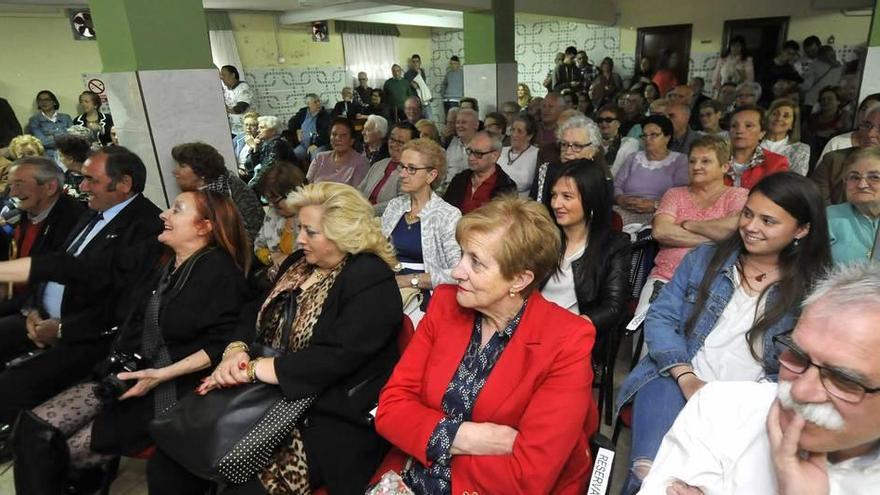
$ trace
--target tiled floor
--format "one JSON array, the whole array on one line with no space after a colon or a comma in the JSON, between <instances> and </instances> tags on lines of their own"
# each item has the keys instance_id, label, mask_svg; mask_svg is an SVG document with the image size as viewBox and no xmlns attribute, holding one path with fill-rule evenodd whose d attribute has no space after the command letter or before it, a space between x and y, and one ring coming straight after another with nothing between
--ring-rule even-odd
<instances>
[{"instance_id":1,"label":"tiled floor","mask_svg":"<svg viewBox=\"0 0 880 495\"><path fill-rule=\"evenodd\" d=\"M147 495L147 489L145 479L145 471L146 461L124 458L121 463L118 477L111 487L111 495ZM630 430L624 429L619 440L613 469L611 494L618 494L625 477L629 454ZM0 465L0 495L15 495L11 464ZM623 355L618 360L615 375L615 386L619 385L628 370L629 356ZM602 424L600 431L610 439L613 427ZM624 342L622 349L629 349L629 342Z\"/></svg>"}]
</instances>

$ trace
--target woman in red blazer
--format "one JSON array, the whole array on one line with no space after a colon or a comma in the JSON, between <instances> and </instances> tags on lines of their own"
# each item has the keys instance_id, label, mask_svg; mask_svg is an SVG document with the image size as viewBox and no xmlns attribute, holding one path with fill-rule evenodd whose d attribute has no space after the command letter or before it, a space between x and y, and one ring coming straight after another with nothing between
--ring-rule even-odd
<instances>
[{"instance_id":1,"label":"woman in red blazer","mask_svg":"<svg viewBox=\"0 0 880 495\"><path fill-rule=\"evenodd\" d=\"M763 178L774 173L787 171L789 167L788 159L784 156L764 149L759 146L761 140L765 134L765 117L763 108L753 105L745 105L737 108L732 114L729 133L731 144L731 168L724 182L729 186L737 186L750 189Z\"/></svg>"},{"instance_id":2,"label":"woman in red blazer","mask_svg":"<svg viewBox=\"0 0 880 495\"><path fill-rule=\"evenodd\" d=\"M507 494L583 494L591 466L588 439L598 429L598 417L591 394L592 376L590 357L596 331L591 323L543 299L536 287L556 269L560 243L558 231L543 206L514 197L495 200L462 218L457 227L457 238L463 250L461 261L452 273L459 285L437 287L428 311L380 397L376 423L377 431L396 446L378 473L403 469L402 478L416 494L502 493Z\"/></svg>"}]
</instances>

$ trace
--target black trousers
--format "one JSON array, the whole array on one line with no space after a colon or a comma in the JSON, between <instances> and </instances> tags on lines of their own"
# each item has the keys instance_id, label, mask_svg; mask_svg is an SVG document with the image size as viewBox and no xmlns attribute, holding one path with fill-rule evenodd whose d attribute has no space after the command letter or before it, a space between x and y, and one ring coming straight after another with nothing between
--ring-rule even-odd
<instances>
[{"instance_id":1,"label":"black trousers","mask_svg":"<svg viewBox=\"0 0 880 495\"><path fill-rule=\"evenodd\" d=\"M202 479L194 475L179 464L163 453L161 449L157 449L152 458L148 461L147 470L148 492L152 494L204 495L214 483ZM246 483L227 487L219 493L222 495L264 495L268 493L258 479L255 477Z\"/></svg>"},{"instance_id":2,"label":"black trousers","mask_svg":"<svg viewBox=\"0 0 880 495\"><path fill-rule=\"evenodd\" d=\"M109 339L93 341L68 345L62 342L48 349L44 353L20 366L0 372L0 423L13 423L19 411L32 408L80 381L90 377L93 369L97 363L106 358L109 351Z\"/></svg>"},{"instance_id":3,"label":"black trousers","mask_svg":"<svg viewBox=\"0 0 880 495\"><path fill-rule=\"evenodd\" d=\"M37 348L27 337L26 321L25 317L18 313L14 313L6 316L0 317L0 370L4 367L6 362L27 352Z\"/></svg>"}]
</instances>

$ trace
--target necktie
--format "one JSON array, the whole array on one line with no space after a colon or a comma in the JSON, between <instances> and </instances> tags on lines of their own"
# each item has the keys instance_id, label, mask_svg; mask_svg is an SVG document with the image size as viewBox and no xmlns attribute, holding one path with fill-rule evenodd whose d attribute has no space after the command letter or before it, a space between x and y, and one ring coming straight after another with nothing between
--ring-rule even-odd
<instances>
[{"instance_id":1,"label":"necktie","mask_svg":"<svg viewBox=\"0 0 880 495\"><path fill-rule=\"evenodd\" d=\"M75 255L97 223L103 219L103 216L101 212L97 212L87 224L76 239L68 248L67 252Z\"/></svg>"}]
</instances>

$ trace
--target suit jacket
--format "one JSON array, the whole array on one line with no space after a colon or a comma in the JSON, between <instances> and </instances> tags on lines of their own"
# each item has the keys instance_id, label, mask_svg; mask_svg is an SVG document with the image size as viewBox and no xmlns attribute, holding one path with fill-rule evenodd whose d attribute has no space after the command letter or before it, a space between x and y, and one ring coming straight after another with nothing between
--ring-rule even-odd
<instances>
[{"instance_id":1,"label":"suit jacket","mask_svg":"<svg viewBox=\"0 0 880 495\"><path fill-rule=\"evenodd\" d=\"M317 114L316 129L317 137L310 143L319 147L325 146L329 146L330 142L330 129L331 115L326 109L322 107ZM300 145L296 130L300 129L305 119L308 112L308 107L303 107L288 121L288 127L291 132L294 147Z\"/></svg>"},{"instance_id":2,"label":"suit jacket","mask_svg":"<svg viewBox=\"0 0 880 495\"><path fill-rule=\"evenodd\" d=\"M86 284L74 281L65 288L61 306L61 320L63 327L62 343L68 344L92 341L104 337L109 330L120 323L115 311L121 295L117 287L107 287L95 292ZM113 251L131 246L142 240L157 237L164 226L158 216L160 209L140 193L136 198L114 217L83 249L79 256L106 258L113 258ZM82 217L80 222L72 231L63 244L62 249L67 249L93 216L87 214ZM31 272L31 280L51 280L49 276L38 276L41 256L34 256ZM38 308L42 306L42 296L45 285L41 284L34 292L34 301Z\"/></svg>"},{"instance_id":3,"label":"suit jacket","mask_svg":"<svg viewBox=\"0 0 880 495\"><path fill-rule=\"evenodd\" d=\"M373 206L377 215L381 216L390 201L401 194L400 189L400 180L399 171L395 169L389 176L377 195L377 203ZM372 164L363 180L357 188L368 201L373 190L384 176L385 171L391 159L390 157L378 161Z\"/></svg>"},{"instance_id":4,"label":"suit jacket","mask_svg":"<svg viewBox=\"0 0 880 495\"><path fill-rule=\"evenodd\" d=\"M826 205L832 205L846 202L844 175L845 168L844 164L851 153L856 151L860 148L848 148L829 152L821 159L809 177L818 187Z\"/></svg>"},{"instance_id":5,"label":"suit jacket","mask_svg":"<svg viewBox=\"0 0 880 495\"><path fill-rule=\"evenodd\" d=\"M360 104L353 101L350 102L338 101L331 112L331 115L333 118L342 116L353 120L357 114L362 113L363 108ZM346 107L346 102L348 106L348 111L343 115L345 111Z\"/></svg>"},{"instance_id":6,"label":"suit jacket","mask_svg":"<svg viewBox=\"0 0 880 495\"><path fill-rule=\"evenodd\" d=\"M587 439L598 429L598 415L591 395L592 377L590 355L596 331L591 324L547 301L536 290L530 297L520 324L495 366L475 402L471 421L507 425L519 431L511 454L491 456L455 455L452 459L452 493L555 494L583 494L592 462ZM426 446L439 421L445 416L441 406L446 389L458 367L471 338L475 315L474 311L460 307L456 301L456 286L444 285L435 289L428 311L380 397L376 426L378 432L407 454L427 466ZM406 456L395 452L378 471L399 467Z\"/></svg>"},{"instance_id":7,"label":"suit jacket","mask_svg":"<svg viewBox=\"0 0 880 495\"><path fill-rule=\"evenodd\" d=\"M68 195L62 193L48 215L39 226L40 230L27 256L34 256L46 253L50 253L60 250L64 244L72 229L77 225L85 210L80 202ZM25 303L31 303L29 296L31 288L15 293L13 299L0 302L0 314L8 314L13 311L19 311ZM20 247L21 241L21 233L15 238Z\"/></svg>"},{"instance_id":8,"label":"suit jacket","mask_svg":"<svg viewBox=\"0 0 880 495\"><path fill-rule=\"evenodd\" d=\"M444 194L443 198L447 203L460 208L470 187L473 170L467 169L453 176ZM490 195L493 199L503 194L517 194L517 185L501 167L496 164L495 169L497 175L495 185Z\"/></svg>"},{"instance_id":9,"label":"suit jacket","mask_svg":"<svg viewBox=\"0 0 880 495\"><path fill-rule=\"evenodd\" d=\"M364 253L351 256L328 293L308 346L294 353L275 359L275 370L283 394L292 400L317 394L317 399L302 421L301 431L309 465L321 474L329 492L335 494L362 494L370 477L387 450L387 444L375 431L369 413L377 404L379 391L389 377L398 358L396 338L400 328L403 314L401 298L393 273L388 265L375 255ZM301 249L289 257L278 270L278 277L303 256Z\"/></svg>"}]
</instances>

